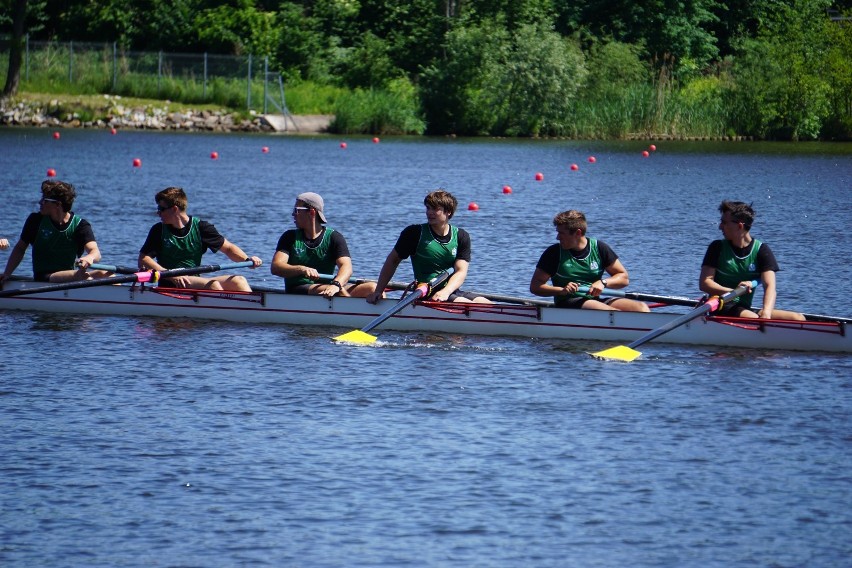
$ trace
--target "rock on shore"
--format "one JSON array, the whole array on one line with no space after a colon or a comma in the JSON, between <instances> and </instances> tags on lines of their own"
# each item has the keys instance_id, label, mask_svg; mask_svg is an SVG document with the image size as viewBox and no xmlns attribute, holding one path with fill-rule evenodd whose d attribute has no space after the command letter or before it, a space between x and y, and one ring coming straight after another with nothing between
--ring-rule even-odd
<instances>
[{"instance_id":1,"label":"rock on shore","mask_svg":"<svg viewBox=\"0 0 852 568\"><path fill-rule=\"evenodd\" d=\"M162 108L154 106L135 107L124 105L120 96L104 95L104 104L95 110L79 104L52 100L47 103L37 101L17 100L0 101L0 126L100 128L196 131L221 132L280 132L310 134L325 132L333 117L326 115L296 116L270 115L265 116L250 112L247 118L223 111L193 110L170 111L168 100Z\"/></svg>"}]
</instances>

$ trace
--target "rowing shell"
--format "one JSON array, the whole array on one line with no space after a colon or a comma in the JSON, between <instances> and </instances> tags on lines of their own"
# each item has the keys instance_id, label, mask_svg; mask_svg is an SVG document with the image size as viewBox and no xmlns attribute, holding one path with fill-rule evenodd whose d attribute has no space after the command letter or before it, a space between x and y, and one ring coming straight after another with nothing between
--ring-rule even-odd
<instances>
[{"instance_id":1,"label":"rowing shell","mask_svg":"<svg viewBox=\"0 0 852 568\"><path fill-rule=\"evenodd\" d=\"M385 299L372 306L362 299L354 298L295 295L269 291L241 292L174 289L141 285L113 285L0 298L0 309L41 311L54 313L211 319L236 322L333 327L352 329L363 327L395 303L397 299ZM642 313L562 309L536 305L414 302L382 324L384 330L574 340L597 340L611 342L630 342L682 315L674 312ZM677 328L665 336L666 343L727 346L748 348L852 353L852 339L846 334L846 322L800 322L719 317L703 317ZM38 286L29 281L11 281L4 284L4 289Z\"/></svg>"}]
</instances>

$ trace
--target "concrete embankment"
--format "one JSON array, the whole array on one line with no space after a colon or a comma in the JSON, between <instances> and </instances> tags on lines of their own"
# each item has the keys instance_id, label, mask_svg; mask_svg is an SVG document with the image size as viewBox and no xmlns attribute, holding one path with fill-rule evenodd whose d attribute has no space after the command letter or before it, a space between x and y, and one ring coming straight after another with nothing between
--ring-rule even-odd
<instances>
[{"instance_id":1,"label":"concrete embankment","mask_svg":"<svg viewBox=\"0 0 852 568\"><path fill-rule=\"evenodd\" d=\"M220 111L182 109L178 111L169 110L168 102L161 107L149 105L143 106L124 105L118 97L105 97L103 106L99 108L76 108L73 102L53 100L46 102L21 100L0 101L0 126L136 129L174 131L243 132L274 132L290 134L314 134L326 132L333 119L333 115L263 115L251 113L247 116Z\"/></svg>"}]
</instances>

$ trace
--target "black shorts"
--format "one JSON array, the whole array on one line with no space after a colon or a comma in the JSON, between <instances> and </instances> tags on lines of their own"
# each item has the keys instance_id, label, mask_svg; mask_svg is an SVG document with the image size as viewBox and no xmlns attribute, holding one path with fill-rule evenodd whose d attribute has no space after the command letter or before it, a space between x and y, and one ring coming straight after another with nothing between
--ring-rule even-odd
<instances>
[{"instance_id":1,"label":"black shorts","mask_svg":"<svg viewBox=\"0 0 852 568\"><path fill-rule=\"evenodd\" d=\"M715 315L731 317L739 317L743 311L753 311L750 306L744 306L738 303L733 303L731 304L725 304L722 309L712 313L711 315Z\"/></svg>"},{"instance_id":2,"label":"black shorts","mask_svg":"<svg viewBox=\"0 0 852 568\"><path fill-rule=\"evenodd\" d=\"M559 308L574 309L581 309L586 302L592 300L597 300L609 306L616 298L590 298L579 296L573 296L562 299L559 301L554 303L555 307Z\"/></svg>"}]
</instances>

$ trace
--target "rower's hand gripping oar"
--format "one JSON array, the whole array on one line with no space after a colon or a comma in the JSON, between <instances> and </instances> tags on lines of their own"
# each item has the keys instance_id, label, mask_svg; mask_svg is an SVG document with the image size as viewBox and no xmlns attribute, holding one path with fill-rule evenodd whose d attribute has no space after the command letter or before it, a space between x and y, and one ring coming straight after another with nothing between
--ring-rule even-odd
<instances>
[{"instance_id":1,"label":"rower's hand gripping oar","mask_svg":"<svg viewBox=\"0 0 852 568\"><path fill-rule=\"evenodd\" d=\"M414 291L368 324L359 330L354 330L332 338L337 341L364 344L369 344L375 342L377 337L367 333L406 307L421 298L426 297L430 294L432 289L444 283L449 277L449 273L444 271L427 283L420 283Z\"/></svg>"},{"instance_id":2,"label":"rower's hand gripping oar","mask_svg":"<svg viewBox=\"0 0 852 568\"><path fill-rule=\"evenodd\" d=\"M67 282L34 287L0 291L0 297L8 297L66 290L127 283L155 283L164 278L170 278L180 276L193 275L224 270L250 267L255 264L251 261L245 261L218 265L210 265L161 271L142 271L129 275L119 277Z\"/></svg>"},{"instance_id":3,"label":"rower's hand gripping oar","mask_svg":"<svg viewBox=\"0 0 852 568\"><path fill-rule=\"evenodd\" d=\"M748 292L750 288L745 286L740 286L720 297L716 296L711 297L708 301L687 313L644 335L626 346L618 346L590 354L597 358L618 360L630 362L642 355L635 348L680 326L705 314L714 312L722 308L724 304ZM759 285L757 281L751 281L751 290Z\"/></svg>"}]
</instances>

